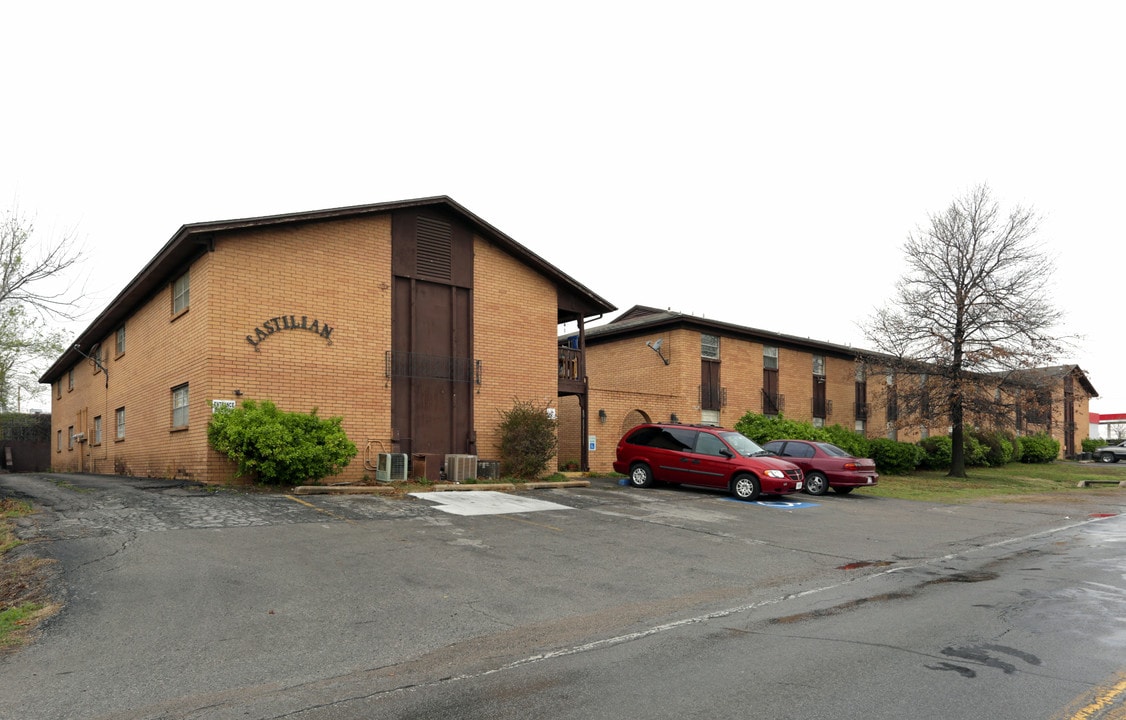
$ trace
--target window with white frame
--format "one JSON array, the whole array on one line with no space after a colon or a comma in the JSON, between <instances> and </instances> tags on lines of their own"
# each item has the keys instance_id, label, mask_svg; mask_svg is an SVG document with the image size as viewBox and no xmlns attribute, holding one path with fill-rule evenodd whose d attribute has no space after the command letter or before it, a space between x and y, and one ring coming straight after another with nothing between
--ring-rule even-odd
<instances>
[{"instance_id":1,"label":"window with white frame","mask_svg":"<svg viewBox=\"0 0 1126 720\"><path fill-rule=\"evenodd\" d=\"M779 365L778 358L778 348L775 346L763 346L763 365L764 369L778 369Z\"/></svg>"},{"instance_id":2,"label":"window with white frame","mask_svg":"<svg viewBox=\"0 0 1126 720\"><path fill-rule=\"evenodd\" d=\"M719 360L719 337L714 335L706 334L701 334L701 358Z\"/></svg>"},{"instance_id":3,"label":"window with white frame","mask_svg":"<svg viewBox=\"0 0 1126 720\"><path fill-rule=\"evenodd\" d=\"M812 355L812 366L813 374L819 376L825 376L825 355Z\"/></svg>"},{"instance_id":4,"label":"window with white frame","mask_svg":"<svg viewBox=\"0 0 1126 720\"><path fill-rule=\"evenodd\" d=\"M72 451L74 442L74 426L68 426L67 435L68 433L68 438L67 449Z\"/></svg>"},{"instance_id":5,"label":"window with white frame","mask_svg":"<svg viewBox=\"0 0 1126 720\"><path fill-rule=\"evenodd\" d=\"M190 304L190 271L176 278L173 284L172 295L173 293L173 314L177 315L188 308Z\"/></svg>"},{"instance_id":6,"label":"window with white frame","mask_svg":"<svg viewBox=\"0 0 1126 720\"><path fill-rule=\"evenodd\" d=\"M102 440L102 417L97 415L94 419L93 432L94 436L93 440L93 444L101 444Z\"/></svg>"},{"instance_id":7,"label":"window with white frame","mask_svg":"<svg viewBox=\"0 0 1126 720\"><path fill-rule=\"evenodd\" d=\"M188 426L189 414L189 388L188 384L183 384L172 389L172 428L184 428Z\"/></svg>"},{"instance_id":8,"label":"window with white frame","mask_svg":"<svg viewBox=\"0 0 1126 720\"><path fill-rule=\"evenodd\" d=\"M118 356L124 354L126 347L126 332L125 325L121 325L115 332L115 354Z\"/></svg>"},{"instance_id":9,"label":"window with white frame","mask_svg":"<svg viewBox=\"0 0 1126 720\"><path fill-rule=\"evenodd\" d=\"M116 440L125 440L125 407L120 407L115 412L116 436Z\"/></svg>"}]
</instances>

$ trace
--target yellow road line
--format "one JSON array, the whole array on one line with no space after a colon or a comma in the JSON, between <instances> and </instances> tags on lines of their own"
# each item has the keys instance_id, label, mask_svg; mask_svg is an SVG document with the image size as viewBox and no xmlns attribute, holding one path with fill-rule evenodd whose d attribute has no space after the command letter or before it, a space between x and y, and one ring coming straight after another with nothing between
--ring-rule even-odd
<instances>
[{"instance_id":1,"label":"yellow road line","mask_svg":"<svg viewBox=\"0 0 1126 720\"><path fill-rule=\"evenodd\" d=\"M338 515L332 512L319 507L311 503L298 498L295 496L286 494L285 497L296 502L312 509L316 511L327 515L338 520L350 523L353 522L351 519Z\"/></svg>"},{"instance_id":2,"label":"yellow road line","mask_svg":"<svg viewBox=\"0 0 1126 720\"><path fill-rule=\"evenodd\" d=\"M1068 711L1066 715L1060 716L1061 720L1126 720L1126 704L1122 704L1126 698L1126 674L1120 673L1116 674L1117 680L1111 686L1102 685L1096 687L1088 697L1094 696L1085 706L1073 711ZM1118 708L1112 707L1118 703Z\"/></svg>"}]
</instances>

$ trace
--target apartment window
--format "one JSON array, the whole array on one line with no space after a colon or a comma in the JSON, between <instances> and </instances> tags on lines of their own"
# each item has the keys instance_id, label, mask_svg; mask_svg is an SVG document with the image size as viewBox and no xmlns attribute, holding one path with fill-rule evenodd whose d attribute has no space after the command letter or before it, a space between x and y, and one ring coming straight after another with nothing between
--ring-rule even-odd
<instances>
[{"instance_id":1,"label":"apartment window","mask_svg":"<svg viewBox=\"0 0 1126 720\"><path fill-rule=\"evenodd\" d=\"M116 431L116 440L125 440L125 408L121 407L115 411Z\"/></svg>"},{"instance_id":2,"label":"apartment window","mask_svg":"<svg viewBox=\"0 0 1126 720\"><path fill-rule=\"evenodd\" d=\"M190 303L190 272L186 272L174 280L173 287L173 314L177 315L188 308Z\"/></svg>"},{"instance_id":3,"label":"apartment window","mask_svg":"<svg viewBox=\"0 0 1126 720\"><path fill-rule=\"evenodd\" d=\"M706 359L719 360L719 340L718 336L706 334L701 334L701 357Z\"/></svg>"},{"instance_id":4,"label":"apartment window","mask_svg":"<svg viewBox=\"0 0 1126 720\"><path fill-rule=\"evenodd\" d=\"M179 428L185 428L188 426L189 412L189 386L185 384L172 389L172 426L174 429Z\"/></svg>"},{"instance_id":5,"label":"apartment window","mask_svg":"<svg viewBox=\"0 0 1126 720\"><path fill-rule=\"evenodd\" d=\"M62 429L57 430L57 452L61 452L62 448Z\"/></svg>"},{"instance_id":6,"label":"apartment window","mask_svg":"<svg viewBox=\"0 0 1126 720\"><path fill-rule=\"evenodd\" d=\"M864 434L866 433L866 420L862 418L855 419L854 428L857 433Z\"/></svg>"},{"instance_id":7,"label":"apartment window","mask_svg":"<svg viewBox=\"0 0 1126 720\"><path fill-rule=\"evenodd\" d=\"M56 399L61 399L61 393L62 383L61 379L56 381L55 385L56 391Z\"/></svg>"},{"instance_id":8,"label":"apartment window","mask_svg":"<svg viewBox=\"0 0 1126 720\"><path fill-rule=\"evenodd\" d=\"M73 368L68 371L68 391L72 391L74 388L74 372Z\"/></svg>"},{"instance_id":9,"label":"apartment window","mask_svg":"<svg viewBox=\"0 0 1126 720\"><path fill-rule=\"evenodd\" d=\"M778 369L778 348L775 346L764 346L763 351L763 365L764 369Z\"/></svg>"},{"instance_id":10,"label":"apartment window","mask_svg":"<svg viewBox=\"0 0 1126 720\"><path fill-rule=\"evenodd\" d=\"M115 352L117 356L124 354L126 346L126 333L125 326L123 325L117 329L115 333Z\"/></svg>"},{"instance_id":11,"label":"apartment window","mask_svg":"<svg viewBox=\"0 0 1126 720\"><path fill-rule=\"evenodd\" d=\"M95 445L101 444L102 440L102 417L97 415L94 419L93 434L94 434L93 441Z\"/></svg>"},{"instance_id":12,"label":"apartment window","mask_svg":"<svg viewBox=\"0 0 1126 720\"><path fill-rule=\"evenodd\" d=\"M817 376L825 376L825 355L812 355L812 366L813 374Z\"/></svg>"},{"instance_id":13,"label":"apartment window","mask_svg":"<svg viewBox=\"0 0 1126 720\"><path fill-rule=\"evenodd\" d=\"M67 449L72 451L74 442L74 426L68 426L68 438Z\"/></svg>"}]
</instances>

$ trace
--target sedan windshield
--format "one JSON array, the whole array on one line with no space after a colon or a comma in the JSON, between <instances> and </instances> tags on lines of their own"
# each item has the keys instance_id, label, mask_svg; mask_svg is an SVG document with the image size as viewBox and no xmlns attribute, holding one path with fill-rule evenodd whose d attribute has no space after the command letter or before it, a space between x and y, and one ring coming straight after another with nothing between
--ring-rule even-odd
<instances>
[{"instance_id":1,"label":"sedan windshield","mask_svg":"<svg viewBox=\"0 0 1126 720\"><path fill-rule=\"evenodd\" d=\"M764 449L740 433L734 432L724 432L719 435L733 448L741 455L746 456L753 456L763 454L768 454Z\"/></svg>"}]
</instances>

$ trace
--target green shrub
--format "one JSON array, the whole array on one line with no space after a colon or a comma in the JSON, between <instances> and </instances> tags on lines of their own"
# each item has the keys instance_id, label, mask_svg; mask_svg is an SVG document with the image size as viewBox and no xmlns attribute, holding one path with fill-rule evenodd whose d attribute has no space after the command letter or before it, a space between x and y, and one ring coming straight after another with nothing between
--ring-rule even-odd
<instances>
[{"instance_id":1,"label":"green shrub","mask_svg":"<svg viewBox=\"0 0 1126 720\"><path fill-rule=\"evenodd\" d=\"M974 428L968 431L979 444L982 451L982 464L991 467L1001 467L1008 463L1012 460L1013 447L1008 437L1003 433L996 431L990 431Z\"/></svg>"},{"instance_id":2,"label":"green shrub","mask_svg":"<svg viewBox=\"0 0 1126 720\"><path fill-rule=\"evenodd\" d=\"M1021 437L1023 454L1021 460L1026 463L1044 463L1051 462L1057 459L1060 451L1060 443L1044 433Z\"/></svg>"},{"instance_id":3,"label":"green shrub","mask_svg":"<svg viewBox=\"0 0 1126 720\"><path fill-rule=\"evenodd\" d=\"M529 401L516 400L512 409L500 412L502 420L498 426L498 433L500 437L501 472L503 476L531 480L542 477L549 462L555 453L557 445L557 421L548 415L549 405L539 406Z\"/></svg>"},{"instance_id":4,"label":"green shrub","mask_svg":"<svg viewBox=\"0 0 1126 720\"><path fill-rule=\"evenodd\" d=\"M877 438L870 441L870 456L875 462L878 469L882 472L895 475L911 473L919 465L926 453L917 445L909 443L899 442L884 438Z\"/></svg>"},{"instance_id":5,"label":"green shrub","mask_svg":"<svg viewBox=\"0 0 1126 720\"><path fill-rule=\"evenodd\" d=\"M829 442L829 438L823 429L815 428L812 424L787 419L781 414L774 416L767 416L749 412L736 422L734 429L755 442L761 445L773 440L784 439L798 439Z\"/></svg>"},{"instance_id":6,"label":"green shrub","mask_svg":"<svg viewBox=\"0 0 1126 720\"><path fill-rule=\"evenodd\" d=\"M268 484L291 485L307 482L313 483L328 475L339 473L357 453L357 449L343 431L339 417L323 420L317 417L315 408L310 413L282 412L270 401L256 402L247 399L239 408L219 411L213 415L208 426L208 440L213 448L238 463L237 476L256 475L258 480Z\"/></svg>"},{"instance_id":7,"label":"green shrub","mask_svg":"<svg viewBox=\"0 0 1126 720\"><path fill-rule=\"evenodd\" d=\"M1019 462L1023 461L1023 444L1020 437L1015 435L1009 437L1012 445L1012 455L1011 462Z\"/></svg>"},{"instance_id":8,"label":"green shrub","mask_svg":"<svg viewBox=\"0 0 1126 720\"><path fill-rule=\"evenodd\" d=\"M1089 453L1093 453L1099 448L1106 445L1107 441L1100 438L1084 438L1081 443L1082 452Z\"/></svg>"},{"instance_id":9,"label":"green shrub","mask_svg":"<svg viewBox=\"0 0 1126 720\"><path fill-rule=\"evenodd\" d=\"M952 439L948 436L933 436L922 440L919 444L924 454L919 467L932 470L948 470L952 460Z\"/></svg>"}]
</instances>

